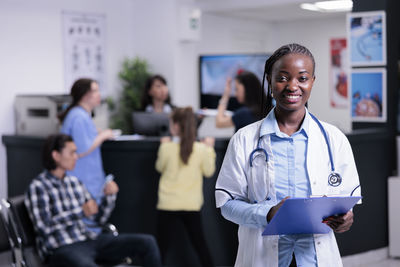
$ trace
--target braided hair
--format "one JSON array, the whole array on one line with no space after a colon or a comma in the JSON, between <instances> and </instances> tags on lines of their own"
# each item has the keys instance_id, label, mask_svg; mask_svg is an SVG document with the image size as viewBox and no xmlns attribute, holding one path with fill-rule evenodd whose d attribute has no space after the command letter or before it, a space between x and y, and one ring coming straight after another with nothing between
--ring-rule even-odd
<instances>
[{"instance_id":1,"label":"braided hair","mask_svg":"<svg viewBox=\"0 0 400 267\"><path fill-rule=\"evenodd\" d=\"M283 57L289 54L298 54L303 55L309 57L312 61L313 66L313 70L315 70L315 61L313 56L311 52L305 47L301 45L296 43L284 45L279 48L266 60L265 65L263 78L262 83L262 92L264 96L264 86L265 78L271 78L272 72L273 67L276 62ZM264 115L268 114L271 109L273 108L271 91L271 89L268 83L267 96L267 102L266 109L264 109Z\"/></svg>"}]
</instances>

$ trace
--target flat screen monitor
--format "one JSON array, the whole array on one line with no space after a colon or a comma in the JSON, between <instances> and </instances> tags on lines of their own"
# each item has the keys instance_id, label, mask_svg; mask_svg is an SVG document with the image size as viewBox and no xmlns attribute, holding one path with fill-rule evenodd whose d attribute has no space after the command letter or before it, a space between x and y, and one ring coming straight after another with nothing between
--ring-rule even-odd
<instances>
[{"instance_id":1,"label":"flat screen monitor","mask_svg":"<svg viewBox=\"0 0 400 267\"><path fill-rule=\"evenodd\" d=\"M199 59L200 79L200 106L203 108L217 108L218 102L224 91L226 80L229 77L234 78L239 72L244 70L252 72L262 81L265 62L270 55L266 53L260 53L258 54L237 54L205 55L201 55ZM235 92L232 90L231 98L229 102L228 109L232 110L236 109L239 105L234 97Z\"/></svg>"},{"instance_id":2,"label":"flat screen monitor","mask_svg":"<svg viewBox=\"0 0 400 267\"><path fill-rule=\"evenodd\" d=\"M164 113L140 112L132 112L133 134L138 134L148 136L164 136L169 134L169 115Z\"/></svg>"}]
</instances>

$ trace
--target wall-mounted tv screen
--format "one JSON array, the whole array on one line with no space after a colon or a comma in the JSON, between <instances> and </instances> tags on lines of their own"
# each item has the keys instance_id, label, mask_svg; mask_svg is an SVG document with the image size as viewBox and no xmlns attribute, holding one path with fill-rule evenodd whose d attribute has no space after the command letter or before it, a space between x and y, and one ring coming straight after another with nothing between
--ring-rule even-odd
<instances>
[{"instance_id":1,"label":"wall-mounted tv screen","mask_svg":"<svg viewBox=\"0 0 400 267\"><path fill-rule=\"evenodd\" d=\"M199 60L200 68L200 104L201 108L217 108L218 102L224 91L226 80L229 76L233 78L242 70L254 72L261 82L263 74L265 62L269 55L265 53L260 53L258 54L232 54L210 55L201 55ZM234 86L232 83L232 89L233 87L231 98L229 102L228 109L233 110L240 106L239 105L234 97Z\"/></svg>"}]
</instances>

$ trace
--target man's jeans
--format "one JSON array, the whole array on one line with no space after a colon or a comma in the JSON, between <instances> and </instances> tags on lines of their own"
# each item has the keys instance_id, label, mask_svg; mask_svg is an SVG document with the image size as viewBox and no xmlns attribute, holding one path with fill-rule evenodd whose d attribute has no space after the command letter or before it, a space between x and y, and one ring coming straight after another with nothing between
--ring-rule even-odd
<instances>
[{"instance_id":1,"label":"man's jeans","mask_svg":"<svg viewBox=\"0 0 400 267\"><path fill-rule=\"evenodd\" d=\"M117 264L122 262L126 257L130 257L131 259L140 258L144 267L161 267L161 262L160 255L156 240L153 236L146 234L121 234L117 236L113 236L112 234L101 234L94 240L89 240L67 245L57 248L49 258L49 265L53 267L97 267L98 263L103 264Z\"/></svg>"}]
</instances>

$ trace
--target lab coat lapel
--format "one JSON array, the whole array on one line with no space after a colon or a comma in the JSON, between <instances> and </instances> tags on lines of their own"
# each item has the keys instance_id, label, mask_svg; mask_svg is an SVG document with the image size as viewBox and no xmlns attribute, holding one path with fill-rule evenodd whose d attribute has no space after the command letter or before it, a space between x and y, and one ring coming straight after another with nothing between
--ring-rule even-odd
<instances>
[{"instance_id":1,"label":"lab coat lapel","mask_svg":"<svg viewBox=\"0 0 400 267\"><path fill-rule=\"evenodd\" d=\"M310 120L309 128L309 132L307 154L307 170L309 175L311 190L311 195L323 195L327 194L328 177L330 173L330 166L329 155L326 142L322 133L320 129L314 120Z\"/></svg>"}]
</instances>

